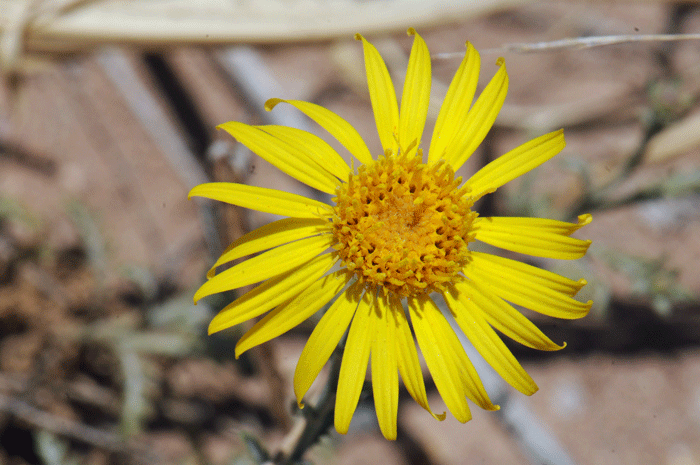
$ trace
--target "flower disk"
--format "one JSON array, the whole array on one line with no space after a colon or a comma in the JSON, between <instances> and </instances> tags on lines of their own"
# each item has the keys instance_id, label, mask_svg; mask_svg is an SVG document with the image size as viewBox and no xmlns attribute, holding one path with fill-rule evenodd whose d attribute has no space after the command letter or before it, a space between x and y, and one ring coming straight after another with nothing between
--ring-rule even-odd
<instances>
[{"instance_id":1,"label":"flower disk","mask_svg":"<svg viewBox=\"0 0 700 465\"><path fill-rule=\"evenodd\" d=\"M473 239L472 224L477 215L471 208L474 202L465 187L460 188L461 178L455 178L452 170L445 162L432 165L421 164L421 156L395 156L389 153L371 164L360 166L356 174L351 174L348 181L337 187L334 212L333 229L337 242L336 248L345 268L354 272L358 279L369 285L379 285L388 291L406 296L445 290L444 284L454 279L468 261L467 243Z\"/></svg>"}]
</instances>

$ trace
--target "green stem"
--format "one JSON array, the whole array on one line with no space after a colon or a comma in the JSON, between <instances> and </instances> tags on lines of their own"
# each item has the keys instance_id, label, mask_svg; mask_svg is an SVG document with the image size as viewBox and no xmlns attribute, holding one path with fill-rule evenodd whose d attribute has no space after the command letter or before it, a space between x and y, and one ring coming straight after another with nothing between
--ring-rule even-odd
<instances>
[{"instance_id":1,"label":"green stem","mask_svg":"<svg viewBox=\"0 0 700 465\"><path fill-rule=\"evenodd\" d=\"M300 436L298 441L292 452L280 462L280 465L292 465L300 462L307 450L311 448L333 425L335 401L335 395L342 357L341 352L336 349L331 358L331 368L326 385L317 404L313 407L307 406L310 412L305 412L306 422L305 428Z\"/></svg>"}]
</instances>

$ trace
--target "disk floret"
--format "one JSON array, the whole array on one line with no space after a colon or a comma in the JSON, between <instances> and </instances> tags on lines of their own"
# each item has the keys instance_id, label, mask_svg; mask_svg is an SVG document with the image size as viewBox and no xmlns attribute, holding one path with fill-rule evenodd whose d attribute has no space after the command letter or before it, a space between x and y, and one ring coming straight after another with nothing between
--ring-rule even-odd
<instances>
[{"instance_id":1,"label":"disk floret","mask_svg":"<svg viewBox=\"0 0 700 465\"><path fill-rule=\"evenodd\" d=\"M473 202L466 187L459 188L461 177L455 179L452 167L442 162L427 166L421 162L422 155L420 149L415 156L390 155L382 156L372 164L359 166L357 173L350 174L348 181L337 188L333 230L337 240L336 248L345 267L368 284L380 285L388 291L407 296L444 290L444 283L453 280L467 262L468 252L467 243L473 239L472 224L477 214L471 211Z\"/></svg>"}]
</instances>

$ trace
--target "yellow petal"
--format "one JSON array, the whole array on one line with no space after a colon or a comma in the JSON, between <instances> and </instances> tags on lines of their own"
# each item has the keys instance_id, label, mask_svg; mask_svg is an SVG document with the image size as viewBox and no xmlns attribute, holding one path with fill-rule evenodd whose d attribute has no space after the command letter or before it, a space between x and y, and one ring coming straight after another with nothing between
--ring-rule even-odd
<instances>
[{"instance_id":1,"label":"yellow petal","mask_svg":"<svg viewBox=\"0 0 700 465\"><path fill-rule=\"evenodd\" d=\"M464 183L471 189L472 196L479 197L486 193L493 192L499 187L542 164L559 153L566 146L562 129L544 135L530 141L512 150L491 162L482 168Z\"/></svg>"},{"instance_id":2,"label":"yellow petal","mask_svg":"<svg viewBox=\"0 0 700 465\"><path fill-rule=\"evenodd\" d=\"M301 218L316 218L332 215L332 207L321 202L298 195L277 190L234 183L217 182L198 185L191 190L188 197L203 197L258 211L285 216Z\"/></svg>"},{"instance_id":3,"label":"yellow petal","mask_svg":"<svg viewBox=\"0 0 700 465\"><path fill-rule=\"evenodd\" d=\"M480 308L466 295L454 289L443 294L445 301L452 312L455 321L482 356L506 382L524 394L532 396L538 389L535 383L522 367L482 315Z\"/></svg>"},{"instance_id":4,"label":"yellow petal","mask_svg":"<svg viewBox=\"0 0 700 465\"><path fill-rule=\"evenodd\" d=\"M514 228L524 228L543 229L550 233L560 235L569 236L576 231L592 222L592 215L588 214L578 215L577 223L572 223L549 219L525 217L498 217L488 218L488 222L507 222L507 225ZM476 221L484 220L488 217L480 217Z\"/></svg>"},{"instance_id":5,"label":"yellow petal","mask_svg":"<svg viewBox=\"0 0 700 465\"><path fill-rule=\"evenodd\" d=\"M351 169L338 153L327 143L319 137L306 131L295 128L284 126L269 125L267 126L260 126L260 129L288 143L297 147L301 147L307 156L322 168L343 181L347 180Z\"/></svg>"},{"instance_id":6,"label":"yellow petal","mask_svg":"<svg viewBox=\"0 0 700 465\"><path fill-rule=\"evenodd\" d=\"M278 103L283 102L292 105L317 123L332 135L354 156L363 164L370 164L373 160L371 154L359 133L345 120L333 112L321 106L312 103L294 100L286 100L275 98L267 101L265 107L267 111L272 110Z\"/></svg>"},{"instance_id":7,"label":"yellow petal","mask_svg":"<svg viewBox=\"0 0 700 465\"><path fill-rule=\"evenodd\" d=\"M247 332L241 338L236 345L235 352L236 358L249 349L277 337L293 328L311 316L340 292L347 282L347 275L345 270L340 270L318 280L295 297L280 305L258 322Z\"/></svg>"},{"instance_id":8,"label":"yellow petal","mask_svg":"<svg viewBox=\"0 0 700 465\"><path fill-rule=\"evenodd\" d=\"M337 181L332 175L309 158L301 144L291 144L276 137L256 127L239 122L232 121L217 126L218 129L223 129L252 151L285 173L306 184L311 187L330 194L334 194Z\"/></svg>"},{"instance_id":9,"label":"yellow petal","mask_svg":"<svg viewBox=\"0 0 700 465\"><path fill-rule=\"evenodd\" d=\"M508 78L504 58L499 58L496 64L501 67L484 89L467 116L462 131L458 132L446 151L446 159L456 172L482 142L491 128L504 102L508 88Z\"/></svg>"},{"instance_id":10,"label":"yellow petal","mask_svg":"<svg viewBox=\"0 0 700 465\"><path fill-rule=\"evenodd\" d=\"M460 367L457 367L447 343L442 337L444 327L435 325L435 320L443 317L434 313L439 311L428 297L421 298L408 298L408 305L417 340L436 386L448 409L458 421L465 423L471 419L471 414L465 398L465 390L459 374Z\"/></svg>"},{"instance_id":11,"label":"yellow petal","mask_svg":"<svg viewBox=\"0 0 700 465\"><path fill-rule=\"evenodd\" d=\"M559 346L552 341L521 313L483 286L471 280L463 280L454 284L455 289L472 301L478 307L489 324L510 338L524 345L539 350L550 351L563 349L567 344Z\"/></svg>"},{"instance_id":12,"label":"yellow petal","mask_svg":"<svg viewBox=\"0 0 700 465\"><path fill-rule=\"evenodd\" d=\"M362 283L357 281L350 288L340 295L328 309L314 329L303 349L294 373L294 390L299 407L303 408L302 400L325 364L328 360L348 327L358 305L363 287Z\"/></svg>"},{"instance_id":13,"label":"yellow petal","mask_svg":"<svg viewBox=\"0 0 700 465\"><path fill-rule=\"evenodd\" d=\"M500 407L492 403L476 371L468 357L459 339L447 321L441 313L439 309L430 298L426 296L435 311L427 313L431 316L430 320L434 329L433 330L437 340L444 341L445 353L449 354L453 361L452 365L461 379L465 395L473 402L483 409L490 410L499 410Z\"/></svg>"},{"instance_id":14,"label":"yellow petal","mask_svg":"<svg viewBox=\"0 0 700 465\"><path fill-rule=\"evenodd\" d=\"M449 87L437 118L430 145L428 161L431 165L441 159L446 159L446 151L457 134L465 129L466 118L474 96L478 81L480 68L480 55L470 43L466 43L467 51Z\"/></svg>"},{"instance_id":15,"label":"yellow petal","mask_svg":"<svg viewBox=\"0 0 700 465\"><path fill-rule=\"evenodd\" d=\"M567 223L562 221L536 218L486 217L479 217L474 223L476 239L496 247L515 252L541 257L559 259L577 259L584 256L592 241L572 238L568 236L584 225L590 223L591 215L580 215L578 224Z\"/></svg>"},{"instance_id":16,"label":"yellow petal","mask_svg":"<svg viewBox=\"0 0 700 465\"><path fill-rule=\"evenodd\" d=\"M220 273L203 284L194 295L195 302L206 296L256 283L284 273L311 260L331 246L334 240L332 235L322 235L299 240L289 244L283 245L242 262Z\"/></svg>"},{"instance_id":17,"label":"yellow petal","mask_svg":"<svg viewBox=\"0 0 700 465\"><path fill-rule=\"evenodd\" d=\"M329 270L338 258L333 254L325 254L312 259L309 263L293 269L283 274L270 279L241 296L221 310L210 322L208 333L211 334L256 317L287 300L297 295L307 288Z\"/></svg>"},{"instance_id":18,"label":"yellow petal","mask_svg":"<svg viewBox=\"0 0 700 465\"><path fill-rule=\"evenodd\" d=\"M414 29L410 28L407 34L415 36L409 60L403 91L399 116L399 144L402 152L413 146L412 153L419 147L427 115L429 102L431 83L431 63L429 51L427 45Z\"/></svg>"},{"instance_id":19,"label":"yellow petal","mask_svg":"<svg viewBox=\"0 0 700 465\"><path fill-rule=\"evenodd\" d=\"M247 233L229 245L206 275L210 279L214 276L216 267L237 259L244 256L256 253L299 239L330 231L330 224L327 220L315 218L286 218L273 222Z\"/></svg>"},{"instance_id":20,"label":"yellow petal","mask_svg":"<svg viewBox=\"0 0 700 465\"><path fill-rule=\"evenodd\" d=\"M362 41L363 46L366 72L369 92L379 137L385 152L389 150L396 155L398 144L398 130L399 114L395 90L385 63L376 48L359 34L355 34L355 38Z\"/></svg>"},{"instance_id":21,"label":"yellow petal","mask_svg":"<svg viewBox=\"0 0 700 465\"><path fill-rule=\"evenodd\" d=\"M373 296L373 292L365 292L359 304L352 321L346 342L339 377L336 397L334 422L336 430L342 434L346 434L358 402L366 375L370 352L371 340L374 335L374 320L371 316Z\"/></svg>"},{"instance_id":22,"label":"yellow petal","mask_svg":"<svg viewBox=\"0 0 700 465\"><path fill-rule=\"evenodd\" d=\"M476 282L484 285L500 297L510 302L540 313L558 318L569 319L580 318L588 314L593 301L585 303L578 302L566 294L558 291L542 283L536 276L531 279L525 275L510 272L502 268L498 262L484 258L489 254L484 254L472 252L470 261L463 271L466 276ZM570 281L562 277L559 286L564 286Z\"/></svg>"},{"instance_id":23,"label":"yellow petal","mask_svg":"<svg viewBox=\"0 0 700 465\"><path fill-rule=\"evenodd\" d=\"M371 317L375 319L374 325L375 335L371 344L371 366L373 394L376 413L381 431L387 440L395 440L397 433L398 387L398 372L396 340L396 327L393 315L394 311L388 303L385 296L375 298L375 307Z\"/></svg>"},{"instance_id":24,"label":"yellow petal","mask_svg":"<svg viewBox=\"0 0 700 465\"><path fill-rule=\"evenodd\" d=\"M417 403L431 414L436 419L440 421L444 420L446 416L444 412L438 415L434 414L430 408L427 397L424 380L414 340L405 314L400 300L394 295L390 293L389 298L391 307L393 311L394 324L396 325L396 344L398 355L398 364L399 372L408 392Z\"/></svg>"},{"instance_id":25,"label":"yellow petal","mask_svg":"<svg viewBox=\"0 0 700 465\"><path fill-rule=\"evenodd\" d=\"M571 297L575 296L577 293L586 283L585 279L581 279L577 281L564 277L550 271L514 260L490 254L477 252L471 252L472 259L482 262L481 267L488 267L492 272L501 276L508 276L508 279L516 285L534 287L538 286L547 288Z\"/></svg>"}]
</instances>

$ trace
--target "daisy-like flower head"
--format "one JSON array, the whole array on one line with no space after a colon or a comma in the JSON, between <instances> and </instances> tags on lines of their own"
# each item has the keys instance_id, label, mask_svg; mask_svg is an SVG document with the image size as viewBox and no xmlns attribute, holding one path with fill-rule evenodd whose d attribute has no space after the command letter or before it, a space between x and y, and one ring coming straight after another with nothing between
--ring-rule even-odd
<instances>
[{"instance_id":1,"label":"daisy-like flower head","mask_svg":"<svg viewBox=\"0 0 700 465\"><path fill-rule=\"evenodd\" d=\"M311 133L284 126L254 126L232 121L219 126L252 151L303 183L334 196L332 205L276 190L231 183L212 183L196 186L190 194L287 217L246 234L229 246L208 274L208 281L195 293L195 302L205 296L262 282L224 308L210 323L211 334L269 312L236 343L236 355L279 336L331 303L304 347L293 378L298 405L348 329L336 395L335 426L340 433L346 433L360 395L370 359L374 401L380 428L386 439L396 439L399 373L410 395L435 418L443 419L445 414L434 414L429 406L413 333L437 388L450 412L462 423L472 418L466 398L485 409L496 410L451 326L433 299L440 295L457 324L481 354L508 383L527 396L539 389L493 329L520 343L539 350L561 349L510 304L554 317L572 319L585 316L592 305L572 298L587 281L575 281L521 262L471 250L468 244L476 240L510 251L548 258L575 259L584 256L591 242L569 236L592 220L590 215L581 215L576 223L534 218L480 217L471 208L476 200L555 156L566 146L562 130L546 134L522 145L491 162L465 182L454 174L484 139L506 98L508 79L503 58L497 60L498 71L472 106L480 68L479 53L470 45L450 85L435 125L426 161L421 148L431 83L431 63L427 45L414 29L407 31L414 37L400 108L385 64L375 47L358 34L363 46L369 91L383 153L373 157L357 131L338 115L314 103L276 99L267 101L268 110L283 102L297 108L333 135L360 164L353 170L330 145ZM217 274L216 268L235 259L263 252Z\"/></svg>"}]
</instances>

